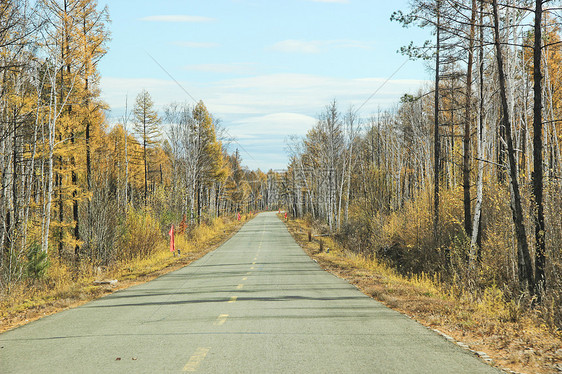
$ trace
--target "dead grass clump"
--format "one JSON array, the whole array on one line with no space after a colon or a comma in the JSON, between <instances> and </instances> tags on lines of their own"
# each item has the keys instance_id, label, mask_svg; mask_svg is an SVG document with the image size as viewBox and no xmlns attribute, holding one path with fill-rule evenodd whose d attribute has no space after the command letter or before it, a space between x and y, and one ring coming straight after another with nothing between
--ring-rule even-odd
<instances>
[{"instance_id":1,"label":"dead grass clump","mask_svg":"<svg viewBox=\"0 0 562 374\"><path fill-rule=\"evenodd\" d=\"M366 294L430 327L435 328L459 341L465 342L472 350L486 353L501 367L524 373L552 373L562 369L562 336L545 324L542 315L526 306L526 300L512 300L509 289L499 287L492 282L478 291L461 286L457 277L441 279L439 275L422 272L416 275L405 275L370 254L366 255L347 250L342 246L335 245L336 250L325 253L318 253L318 243L309 243L304 233L313 228L307 222L299 220L287 222L289 230L302 247L325 269L353 283Z\"/></svg>"},{"instance_id":2,"label":"dead grass clump","mask_svg":"<svg viewBox=\"0 0 562 374\"><path fill-rule=\"evenodd\" d=\"M119 248L116 254L119 261L129 261L146 258L152 256L156 250L159 243L162 242L162 235L159 221L154 215L150 209L134 208L130 208L127 213L126 220L121 238L119 240Z\"/></svg>"}]
</instances>

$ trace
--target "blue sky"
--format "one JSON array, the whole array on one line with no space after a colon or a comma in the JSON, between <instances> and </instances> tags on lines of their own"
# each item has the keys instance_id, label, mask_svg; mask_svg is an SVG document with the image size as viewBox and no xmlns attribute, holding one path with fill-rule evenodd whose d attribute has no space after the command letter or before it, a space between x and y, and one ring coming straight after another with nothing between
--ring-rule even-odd
<instances>
[{"instance_id":1,"label":"blue sky","mask_svg":"<svg viewBox=\"0 0 562 374\"><path fill-rule=\"evenodd\" d=\"M221 120L229 135L237 139L230 146L231 152L238 146L245 166L264 170L285 168L288 160L285 141L288 135L305 136L327 104L335 98L341 111L346 111L352 104L356 108L362 105L406 59L395 51L412 40L420 42L430 37L427 31L404 28L388 19L394 10L407 10L407 0L136 0L108 0L108 5L112 22L110 28L112 35L108 53L100 62L102 98L111 106L110 121L122 116L127 96L130 106L141 89L149 90L159 110L171 102L192 102L188 95L152 60L151 56L197 100L203 100L212 114ZM414 92L430 77L421 61L413 61L406 64L360 111L360 116L365 117L396 104L403 93Z\"/></svg>"}]
</instances>

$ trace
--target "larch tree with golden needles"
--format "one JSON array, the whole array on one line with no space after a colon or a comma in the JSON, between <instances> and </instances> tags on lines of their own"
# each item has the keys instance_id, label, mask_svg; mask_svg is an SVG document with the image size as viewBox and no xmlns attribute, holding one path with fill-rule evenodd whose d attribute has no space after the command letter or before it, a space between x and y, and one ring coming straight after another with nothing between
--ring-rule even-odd
<instances>
[{"instance_id":1,"label":"larch tree with golden needles","mask_svg":"<svg viewBox=\"0 0 562 374\"><path fill-rule=\"evenodd\" d=\"M57 138L57 148L54 152L56 161L55 170L55 182L57 194L58 248L61 254L65 243L74 248L74 254L79 254L83 233L86 233L86 239L91 236L91 222L86 222L86 228L82 227L79 211L81 202L88 201L88 211L90 205L89 201L91 193L91 139L93 133L100 133L104 120L102 110L105 106L99 101L98 76L96 68L97 63L105 54L109 34L107 27L109 21L107 9L98 10L97 0L43 0L41 4L46 22L45 33L46 37L45 44L50 51L51 56L56 56L60 63L55 82L58 102L61 106ZM65 212L66 205L71 205L71 220L67 218Z\"/></svg>"},{"instance_id":2,"label":"larch tree with golden needles","mask_svg":"<svg viewBox=\"0 0 562 374\"><path fill-rule=\"evenodd\" d=\"M99 100L99 74L97 70L97 65L101 58L106 54L109 37L108 25L110 21L107 6L100 10L96 0L81 0L77 7L76 16L76 36L79 42L78 57L81 61L79 75L84 92L81 104L81 132L80 141L85 149L85 157L80 156L80 162L83 166L84 179L81 184L84 185L87 197L86 217L87 221L83 236L87 249L91 250L91 239L93 235L92 231L94 224L91 213L92 189L92 151L102 134L105 119L102 111L106 105Z\"/></svg>"},{"instance_id":3,"label":"larch tree with golden needles","mask_svg":"<svg viewBox=\"0 0 562 374\"><path fill-rule=\"evenodd\" d=\"M193 109L192 114L192 124L194 132L194 164L194 175L192 190L196 195L197 207L197 218L200 222L202 211L202 196L203 188L211 186L217 177L222 165L222 147L220 142L216 138L215 124L211 115L204 104L201 100Z\"/></svg>"},{"instance_id":4,"label":"larch tree with golden needles","mask_svg":"<svg viewBox=\"0 0 562 374\"><path fill-rule=\"evenodd\" d=\"M51 151L53 156L54 190L56 194L56 237L59 256L62 256L65 244L73 248L74 252L78 253L79 245L78 201L79 189L77 182L78 167L75 156L79 153L80 144L76 140L76 136L80 131L79 114L75 116L81 109L74 103L79 103L83 94L78 77L78 73L81 64L76 54L78 43L76 36L76 11L79 5L78 0L43 0L41 4L45 25L44 32L45 38L43 42L48 52L52 73L50 73L51 97L53 102L51 119L53 127L54 137ZM72 222L68 220L65 213L67 204L72 206Z\"/></svg>"}]
</instances>

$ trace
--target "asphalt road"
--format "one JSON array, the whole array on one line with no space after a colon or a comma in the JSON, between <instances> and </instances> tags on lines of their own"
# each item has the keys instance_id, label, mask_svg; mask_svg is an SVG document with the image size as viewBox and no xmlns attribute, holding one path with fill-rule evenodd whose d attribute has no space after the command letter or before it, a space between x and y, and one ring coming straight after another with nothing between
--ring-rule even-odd
<instances>
[{"instance_id":1,"label":"asphalt road","mask_svg":"<svg viewBox=\"0 0 562 374\"><path fill-rule=\"evenodd\" d=\"M223 246L187 267L145 284L117 292L83 306L53 315L0 335L0 373L180 373L184 372L221 373L499 373L495 369L421 325L367 297L346 282L324 271L302 251L289 234L281 221L271 212L258 216L247 224Z\"/></svg>"}]
</instances>

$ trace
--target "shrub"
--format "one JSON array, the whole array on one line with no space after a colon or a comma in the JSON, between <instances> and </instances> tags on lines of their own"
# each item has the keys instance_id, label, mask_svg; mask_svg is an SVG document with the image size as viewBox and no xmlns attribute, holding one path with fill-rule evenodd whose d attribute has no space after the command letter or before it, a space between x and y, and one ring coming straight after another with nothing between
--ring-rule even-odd
<instances>
[{"instance_id":1,"label":"shrub","mask_svg":"<svg viewBox=\"0 0 562 374\"><path fill-rule=\"evenodd\" d=\"M25 273L26 277L34 279L40 279L44 277L47 270L50 264L47 253L42 251L39 243L35 242L30 245L27 254L27 262L25 268Z\"/></svg>"},{"instance_id":2,"label":"shrub","mask_svg":"<svg viewBox=\"0 0 562 374\"><path fill-rule=\"evenodd\" d=\"M138 209L132 208L128 210L123 232L120 239L119 252L116 256L122 260L128 260L136 258L145 258L151 255L156 251L158 243L162 241L162 237L159 220L153 215L151 209Z\"/></svg>"}]
</instances>

